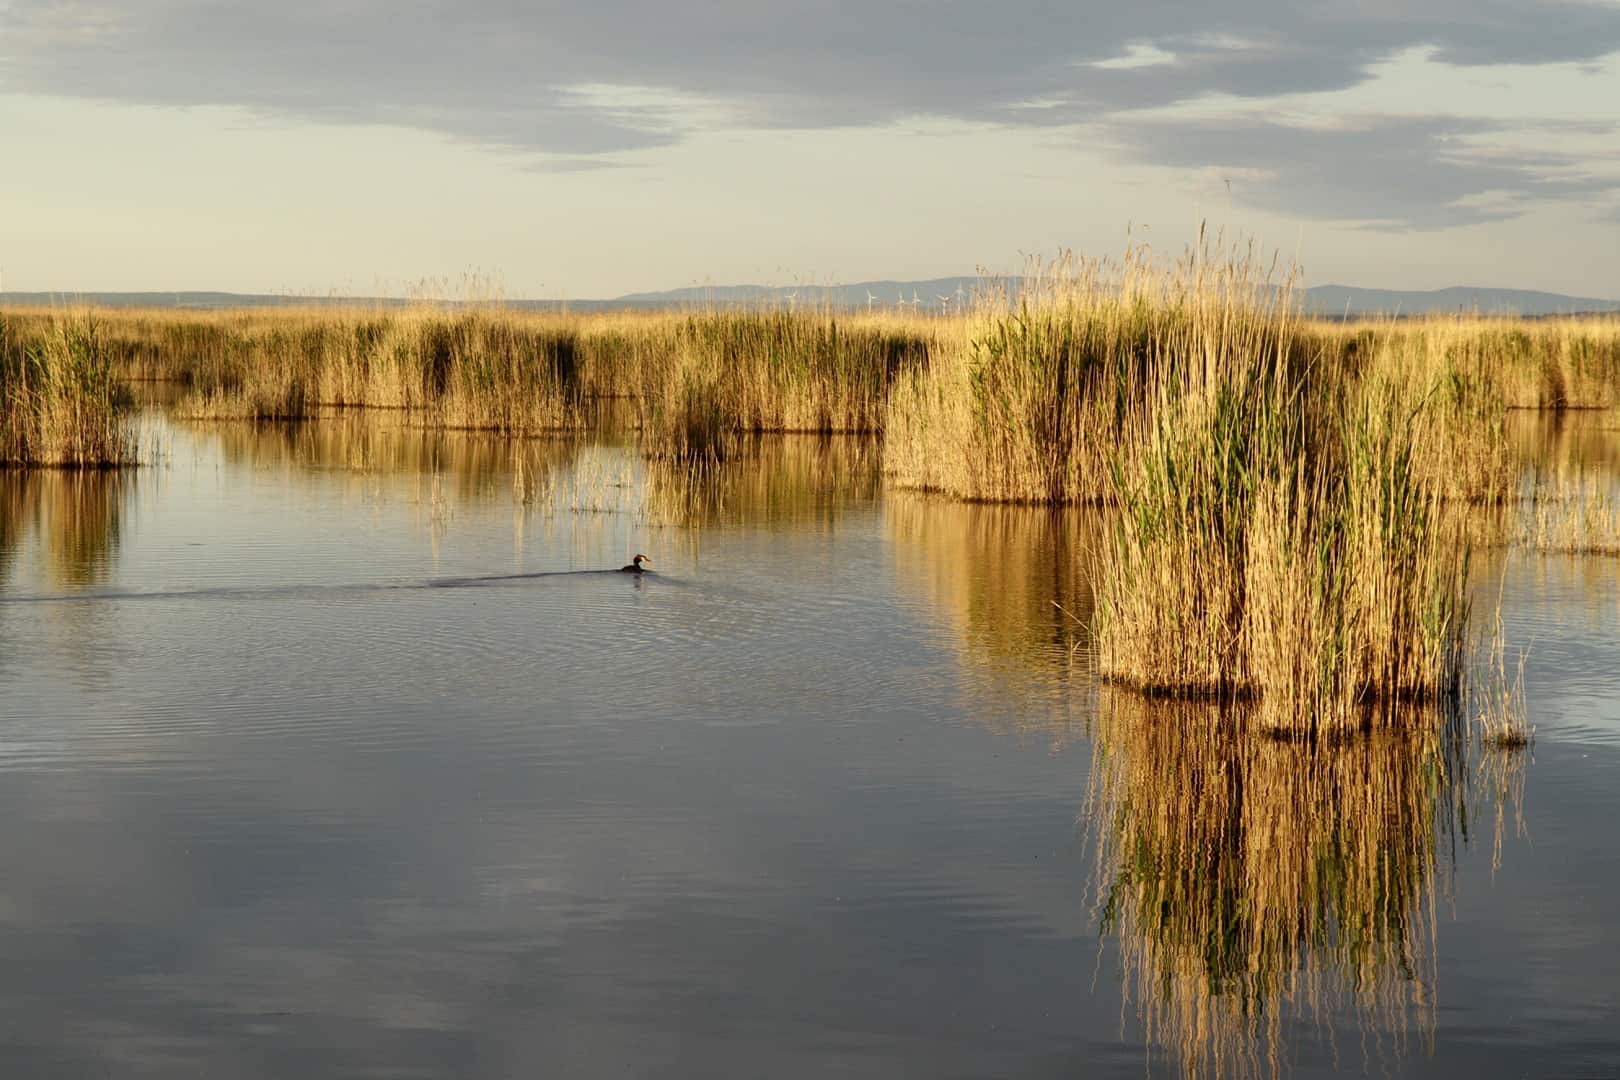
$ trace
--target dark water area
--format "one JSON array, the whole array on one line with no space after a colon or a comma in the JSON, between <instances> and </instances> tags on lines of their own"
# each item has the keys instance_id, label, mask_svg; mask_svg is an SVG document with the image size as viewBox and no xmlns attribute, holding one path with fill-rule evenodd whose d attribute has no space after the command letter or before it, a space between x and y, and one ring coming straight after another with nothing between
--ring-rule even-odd
<instances>
[{"instance_id":1,"label":"dark water area","mask_svg":"<svg viewBox=\"0 0 1620 1080\"><path fill-rule=\"evenodd\" d=\"M1620 1076L1620 561L1495 554L1481 560L1481 590L1501 590L1510 640L1531 646L1524 683L1537 738L1531 754L1494 755L1442 724L1323 750L1223 736L1219 718L1111 697L1086 673L1084 552L1101 534L1086 514L962 505L884 490L870 443L783 437L700 491L608 440L530 440L412 430L398 416L349 414L293 427L172 423L155 410L144 420L161 461L130 474L0 473L0 939L1 1065L15 1076L1133 1076L1181 1073ZM1516 435L1528 458L1578 452L1599 436ZM608 573L640 551L655 573Z\"/></svg>"}]
</instances>

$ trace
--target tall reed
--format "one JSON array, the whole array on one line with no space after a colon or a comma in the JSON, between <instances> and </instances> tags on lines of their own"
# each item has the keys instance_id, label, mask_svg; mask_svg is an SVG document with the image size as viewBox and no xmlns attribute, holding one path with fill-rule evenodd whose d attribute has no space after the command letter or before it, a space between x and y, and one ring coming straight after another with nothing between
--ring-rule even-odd
<instances>
[{"instance_id":1,"label":"tall reed","mask_svg":"<svg viewBox=\"0 0 1620 1080\"><path fill-rule=\"evenodd\" d=\"M1252 257L1197 249L1168 269L1134 257L1112 272L1096 264L1064 269L1047 296L985 315L963 365L930 365L891 398L888 453L904 474L922 442L944 449L945 461L924 462L946 491L1043 502L1095 497L1118 505L1115 528L1097 555L1094 636L1100 673L1154 695L1264 697L1263 715L1276 727L1309 733L1369 723L1364 706L1377 701L1442 698L1456 692L1467 611L1467 550L1451 523L1425 421L1438 393L1354 362L1302 325L1288 287Z\"/></svg>"},{"instance_id":2,"label":"tall reed","mask_svg":"<svg viewBox=\"0 0 1620 1080\"><path fill-rule=\"evenodd\" d=\"M400 408L422 425L522 432L577 429L594 422L598 401L624 398L649 456L722 456L733 435L752 432L875 432L881 429L888 386L899 372L926 362L936 320L812 309L797 311L720 309L696 312L624 312L579 316L486 308L338 308L206 314L123 314L119 347L130 376L180 378L193 389L183 411L200 417L280 419L302 418L325 406Z\"/></svg>"},{"instance_id":3,"label":"tall reed","mask_svg":"<svg viewBox=\"0 0 1620 1080\"><path fill-rule=\"evenodd\" d=\"M88 314L55 314L26 339L0 318L0 466L110 467L135 462L134 438L126 422L127 394L115 371L96 318Z\"/></svg>"},{"instance_id":4,"label":"tall reed","mask_svg":"<svg viewBox=\"0 0 1620 1080\"><path fill-rule=\"evenodd\" d=\"M536 328L474 312L449 316L415 314L408 316L335 315L319 321L275 327L234 340L186 371L195 391L185 410L195 415L216 418L299 418L322 406L368 406L410 410L432 426L521 432L581 427L579 358L575 339L566 329Z\"/></svg>"},{"instance_id":5,"label":"tall reed","mask_svg":"<svg viewBox=\"0 0 1620 1080\"><path fill-rule=\"evenodd\" d=\"M902 373L925 366L932 347L928 333L912 323L858 316L847 318L832 312L757 312L719 311L686 317L671 327L669 351L663 362L639 367L639 394L644 449L653 456L725 457L735 434L753 432L871 433L881 431L890 384Z\"/></svg>"},{"instance_id":6,"label":"tall reed","mask_svg":"<svg viewBox=\"0 0 1620 1080\"><path fill-rule=\"evenodd\" d=\"M1539 409L1608 408L1620 405L1620 316L1599 316L1532 320L1478 316L1435 316L1374 323L1351 323L1335 329L1323 327L1325 335L1356 335L1372 324L1393 340L1398 351L1434 357L1470 375L1485 375L1496 383L1503 403L1510 407Z\"/></svg>"},{"instance_id":7,"label":"tall reed","mask_svg":"<svg viewBox=\"0 0 1620 1080\"><path fill-rule=\"evenodd\" d=\"M885 426L885 466L897 485L985 501L1054 503L1092 501L1108 497L1108 460L1127 418L1141 406L1141 374L1152 356L1174 346L1191 317L1188 295L1176 289L1178 282L1155 273L1145 250L1130 251L1122 265L1062 257L1053 264L1034 264L1016 298L989 299L969 317L955 348L942 349L927 366L913 369L892 389Z\"/></svg>"}]
</instances>

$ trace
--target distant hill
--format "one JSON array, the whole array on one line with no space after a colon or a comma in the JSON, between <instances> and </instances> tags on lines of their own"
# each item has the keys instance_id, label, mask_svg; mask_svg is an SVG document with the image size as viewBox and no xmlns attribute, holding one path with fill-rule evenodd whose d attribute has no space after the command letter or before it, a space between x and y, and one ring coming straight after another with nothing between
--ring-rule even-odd
<instances>
[{"instance_id":1,"label":"distant hill","mask_svg":"<svg viewBox=\"0 0 1620 1080\"><path fill-rule=\"evenodd\" d=\"M211 291L171 291L167 292L92 292L70 293L32 292L0 292L0 305L23 306L50 306L80 304L113 307L144 307L211 310L245 308L330 306L403 307L413 305L415 301L397 298L354 296L307 296L268 294L251 294ZM625 306L614 301L567 301L523 300L506 302L508 306L527 309L594 308Z\"/></svg>"},{"instance_id":2,"label":"distant hill","mask_svg":"<svg viewBox=\"0 0 1620 1080\"><path fill-rule=\"evenodd\" d=\"M1304 295L1304 306L1309 313L1330 316L1353 314L1411 315L1456 312L1509 315L1540 316L1580 313L1620 313L1620 301L1599 299L1525 290L1481 288L1461 286L1429 291L1378 290L1334 285L1323 285L1307 289Z\"/></svg>"},{"instance_id":3,"label":"distant hill","mask_svg":"<svg viewBox=\"0 0 1620 1080\"><path fill-rule=\"evenodd\" d=\"M526 310L591 310L707 306L829 306L837 308L893 307L901 303L927 310L972 299L983 284L979 277L965 276L913 281L884 280L837 286L772 287L755 285L701 286L599 299L541 300L504 300L505 306ZM285 306L338 306L349 305L397 307L413 303L402 299L353 296L305 296L195 291L170 292L88 292L84 293L0 292L0 305L41 306L81 303L115 307L151 307L189 309L218 309Z\"/></svg>"},{"instance_id":4,"label":"distant hill","mask_svg":"<svg viewBox=\"0 0 1620 1080\"><path fill-rule=\"evenodd\" d=\"M618 298L616 302L630 306L678 306L710 304L726 305L772 303L787 306L798 305L829 306L841 308L894 307L901 304L934 310L974 298L986 282L977 275L919 280L879 280L827 286L811 285L787 287L772 287L753 285L691 287L657 292L632 293ZM1015 287L1019 279L1005 279Z\"/></svg>"},{"instance_id":5,"label":"distant hill","mask_svg":"<svg viewBox=\"0 0 1620 1080\"><path fill-rule=\"evenodd\" d=\"M985 284L977 275L917 280L879 280L840 285L780 287L754 285L702 286L629 294L615 298L575 300L506 300L506 306L524 310L603 310L633 308L766 305L831 307L840 309L893 308L902 304L924 311L940 312L972 299ZM1324 284L1303 291L1302 304L1307 313L1327 317L1381 314L1395 316L1458 312L1539 317L1580 313L1620 313L1620 301L1525 290L1459 287L1428 291L1379 290ZM202 309L323 305L406 306L410 301L386 298L326 296L318 297L202 291L172 292L0 293L0 305L31 306L69 303ZM1001 278L997 286L1017 292L1020 278Z\"/></svg>"},{"instance_id":6,"label":"distant hill","mask_svg":"<svg viewBox=\"0 0 1620 1080\"><path fill-rule=\"evenodd\" d=\"M1620 313L1620 301L1525 290L1458 287L1427 291L1379 290L1324 284L1304 290L1301 303L1308 313L1329 317L1349 315L1416 315L1455 312L1508 315L1541 316L1580 313ZM701 287L629 294L612 302L629 306L668 306L773 303L860 308L869 305L891 308L901 301L929 310L942 307L944 299L972 298L984 284L979 277L952 277L923 280L877 280L837 286L768 287L753 285ZM1021 278L1000 279L999 286L1017 292Z\"/></svg>"}]
</instances>

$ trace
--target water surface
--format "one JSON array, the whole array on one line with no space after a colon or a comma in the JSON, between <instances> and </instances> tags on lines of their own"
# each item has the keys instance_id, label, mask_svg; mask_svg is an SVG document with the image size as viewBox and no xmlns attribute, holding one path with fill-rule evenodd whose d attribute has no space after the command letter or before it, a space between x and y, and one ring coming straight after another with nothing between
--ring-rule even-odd
<instances>
[{"instance_id":1,"label":"water surface","mask_svg":"<svg viewBox=\"0 0 1620 1080\"><path fill-rule=\"evenodd\" d=\"M1364 742L1297 761L1301 747L1222 740L1218 728L1103 694L1085 672L1083 551L1100 527L1084 514L962 505L882 491L875 447L855 441L773 439L699 498L613 441L511 440L413 430L396 417L348 414L294 427L173 423L151 414L161 464L128 474L0 473L0 848L5 1066L20 1073L149 1076L1137 1076L1199 1064L1246 1072L1566 1076L1620 1074L1620 939L1613 916L1620 803L1620 563L1591 559L1488 559L1514 640L1534 642L1525 677L1537 734L1534 756L1501 761L1428 723L1421 737ZM642 551L656 574L605 574Z\"/></svg>"}]
</instances>

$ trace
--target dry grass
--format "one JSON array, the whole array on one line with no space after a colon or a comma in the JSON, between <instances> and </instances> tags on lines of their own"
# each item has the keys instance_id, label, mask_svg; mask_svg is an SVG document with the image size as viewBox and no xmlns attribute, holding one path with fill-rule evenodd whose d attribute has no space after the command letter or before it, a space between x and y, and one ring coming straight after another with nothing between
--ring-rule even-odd
<instances>
[{"instance_id":1,"label":"dry grass","mask_svg":"<svg viewBox=\"0 0 1620 1080\"><path fill-rule=\"evenodd\" d=\"M1301 329L1288 296L1251 259L1215 259L1197 251L1172 270L1138 271L1126 281L1141 319L1157 327L1141 354L1131 350L1104 380L1109 492L1120 508L1116 530L1098 558L1095 635L1100 674L1156 696L1260 697L1263 723L1308 734L1358 727L1399 716L1389 702L1446 699L1458 690L1466 619L1468 549L1447 508L1426 412L1441 396L1410 376L1392 376L1384 364L1322 352L1318 336Z\"/></svg>"},{"instance_id":2,"label":"dry grass","mask_svg":"<svg viewBox=\"0 0 1620 1080\"><path fill-rule=\"evenodd\" d=\"M1143 249L1133 249L1119 262L1065 259L1032 266L1016 302L990 300L967 317L942 324L930 364L896 383L886 419L886 468L897 485L975 500L1047 503L1113 501L1112 471L1125 435L1158 409L1159 376L1173 370L1195 380L1232 367L1235 358L1287 357L1297 379L1334 384L1375 380L1391 386L1424 420L1416 461L1442 497L1464 501L1500 501L1511 496L1516 467L1505 439L1506 404L1501 366L1492 364L1484 345L1468 336L1485 330L1468 324L1425 324L1425 333L1396 321L1353 327L1302 320L1290 305L1290 278L1260 264L1250 252L1199 251L1168 269Z\"/></svg>"},{"instance_id":3,"label":"dry grass","mask_svg":"<svg viewBox=\"0 0 1620 1080\"><path fill-rule=\"evenodd\" d=\"M1500 502L1513 498L1519 467L1507 435L1507 405L1503 387L1504 368L1492 361L1474 327L1465 322L1432 320L1415 329L1411 324L1389 322L1362 327L1351 336L1313 326L1325 363L1342 369L1357 382L1382 382L1419 418L1414 463L1429 488L1446 500L1466 502Z\"/></svg>"},{"instance_id":4,"label":"dry grass","mask_svg":"<svg viewBox=\"0 0 1620 1080\"><path fill-rule=\"evenodd\" d=\"M601 403L623 398L632 404L623 419L643 432L646 453L687 458L724 456L735 434L756 432L874 432L881 429L889 384L901 371L925 363L939 320L926 317L802 310L626 312L580 315L515 311L496 307L445 309L425 306L404 309L282 308L219 312L112 310L101 316L109 351L119 357L126 377L175 379L191 387L180 413L208 419L299 419L333 406L402 409L423 426L529 433L586 429L602 415Z\"/></svg>"},{"instance_id":5,"label":"dry grass","mask_svg":"<svg viewBox=\"0 0 1620 1080\"><path fill-rule=\"evenodd\" d=\"M1502 403L1511 408L1554 409L1612 408L1620 404L1620 317L1607 316L1532 320L1475 316L1434 316L1373 324L1349 323L1337 332L1350 337L1371 329L1392 339L1398 351L1437 359L1461 372L1493 381Z\"/></svg>"},{"instance_id":6,"label":"dry grass","mask_svg":"<svg viewBox=\"0 0 1620 1080\"><path fill-rule=\"evenodd\" d=\"M128 396L116 374L99 319L87 313L54 313L47 319L37 320L25 329L0 318L0 466L47 466L77 468L105 468L135 463L135 440L126 422Z\"/></svg>"},{"instance_id":7,"label":"dry grass","mask_svg":"<svg viewBox=\"0 0 1620 1080\"><path fill-rule=\"evenodd\" d=\"M1521 651L1510 675L1504 625L1498 608L1491 639L1484 650L1481 677L1470 688L1472 709L1480 740L1485 747L1496 750L1524 749L1533 743L1535 730L1529 722L1523 687L1525 653Z\"/></svg>"},{"instance_id":8,"label":"dry grass","mask_svg":"<svg viewBox=\"0 0 1620 1080\"><path fill-rule=\"evenodd\" d=\"M658 362L636 367L644 450L652 455L689 459L726 457L738 433L783 432L841 433L881 431L890 384L905 372L926 366L933 334L928 324L879 316L841 317L828 312L750 312L720 311L678 319L668 326L671 337Z\"/></svg>"},{"instance_id":9,"label":"dry grass","mask_svg":"<svg viewBox=\"0 0 1620 1080\"><path fill-rule=\"evenodd\" d=\"M1146 249L1133 249L1120 264L1059 260L1029 275L1016 303L993 299L945 317L804 309L559 314L486 306L385 308L289 307L212 312L115 309L97 313L98 347L127 379L181 379L193 389L184 411L216 418L294 418L328 405L407 409L416 424L519 432L574 430L595 424L603 399L631 400L628 422L642 429L649 454L722 457L739 431L887 431L886 467L898 484L977 500L1059 502L1111 499L1109 469L1121 426L1140 410L1143 366L1212 341L1199 326L1209 307L1187 280L1158 271ZM1426 454L1447 498L1500 499L1510 482L1499 431L1504 406L1602 404L1613 402L1619 320L1520 322L1474 318L1341 325L1290 320L1291 345L1320 355L1323 366L1403 376L1415 398L1429 396ZM11 318L26 340L44 339L52 314L23 310ZM1273 332L1263 318L1222 329L1224 344L1243 349L1246 334ZM1563 389L1529 392L1528 371L1547 382Z\"/></svg>"},{"instance_id":10,"label":"dry grass","mask_svg":"<svg viewBox=\"0 0 1620 1080\"><path fill-rule=\"evenodd\" d=\"M1069 258L1032 266L1017 300L989 300L958 326L952 344L897 384L891 396L885 430L886 468L897 485L975 500L1042 503L1101 501L1111 498L1110 463L1125 424L1145 407L1144 372L1168 358L1198 364L1199 297L1182 278L1157 271L1145 250L1132 249L1122 264ZM1246 331L1270 329L1262 319L1231 328L1231 347L1249 347Z\"/></svg>"},{"instance_id":11,"label":"dry grass","mask_svg":"<svg viewBox=\"0 0 1620 1080\"><path fill-rule=\"evenodd\" d=\"M581 374L575 339L568 332L524 325L476 312L447 316L418 313L402 316L332 316L305 324L295 317L232 339L230 346L185 371L194 393L180 411L200 418L301 419L322 406L366 406L406 410L429 426L520 432L552 431L583 427Z\"/></svg>"}]
</instances>

